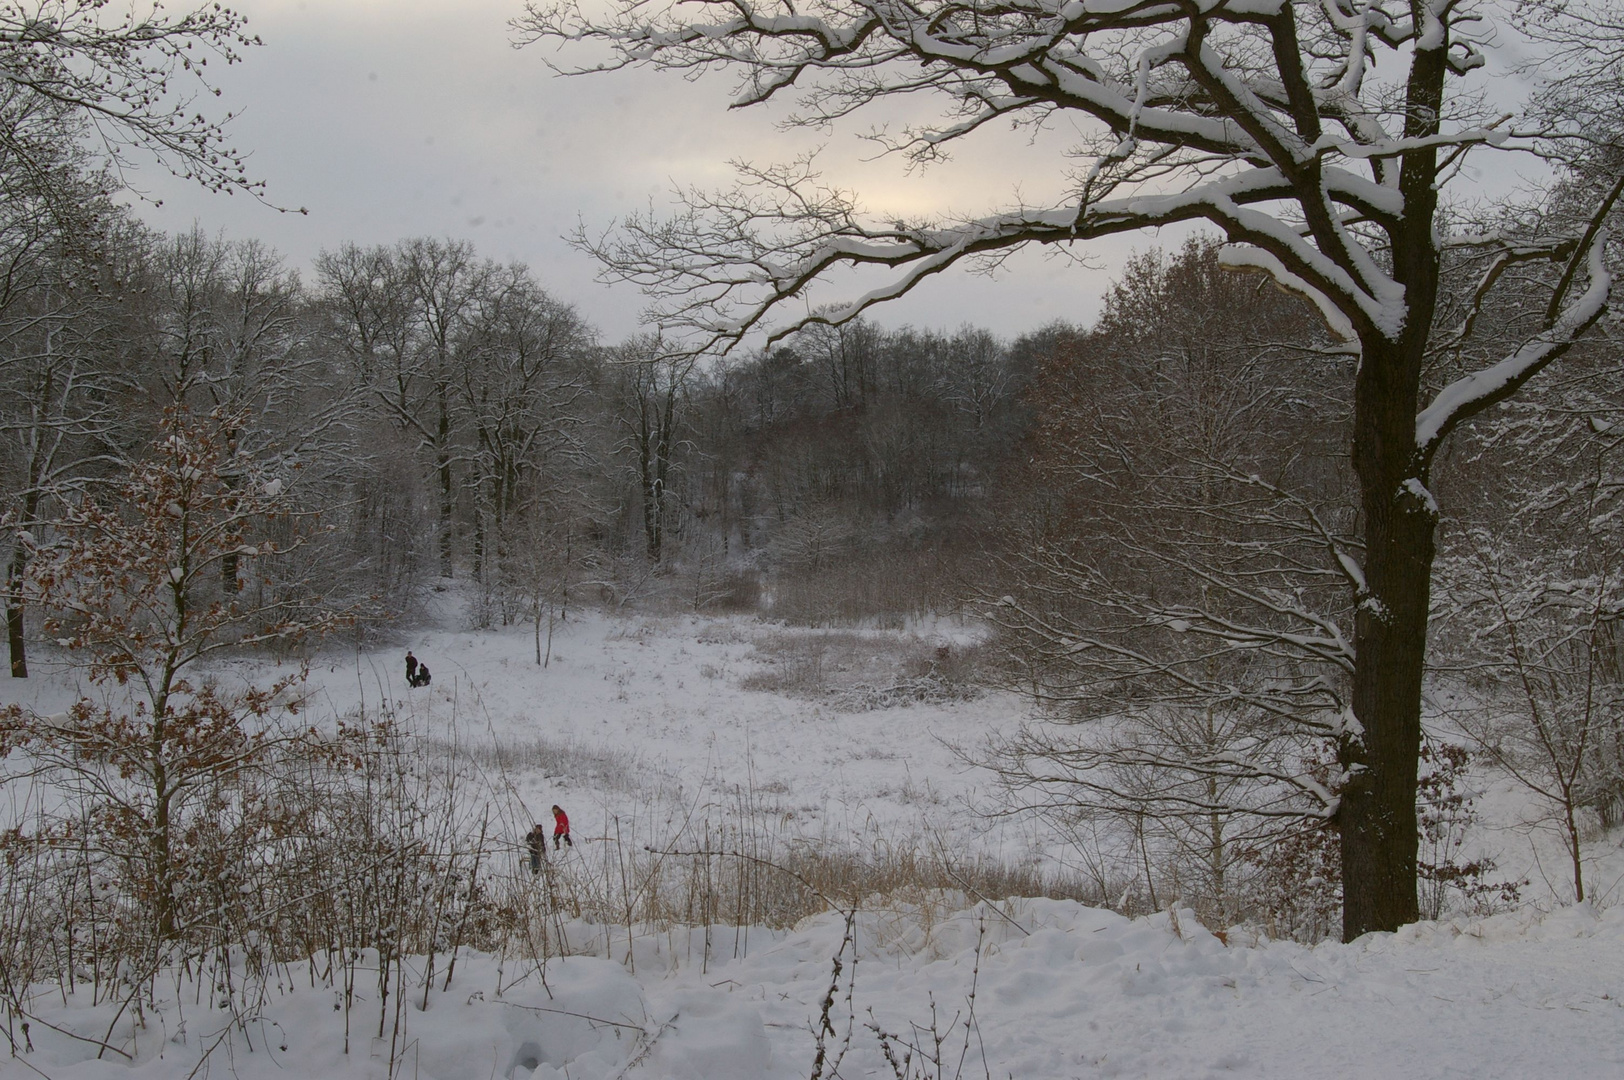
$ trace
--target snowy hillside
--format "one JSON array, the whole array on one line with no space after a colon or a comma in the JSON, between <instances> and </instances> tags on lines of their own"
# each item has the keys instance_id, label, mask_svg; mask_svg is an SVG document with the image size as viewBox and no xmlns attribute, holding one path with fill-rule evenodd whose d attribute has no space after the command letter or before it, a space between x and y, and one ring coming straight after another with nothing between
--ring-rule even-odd
<instances>
[{"instance_id":1,"label":"snowy hillside","mask_svg":"<svg viewBox=\"0 0 1624 1080\"><path fill-rule=\"evenodd\" d=\"M462 956L450 985L408 989L399 1034L378 1039L379 1000L370 984L357 994L348 1056L339 993L313 982L306 964L288 964L278 987L228 1036L232 1012L210 1007L209 992L177 978L140 1017L48 999L36 1006L55 1029L33 1028L35 1052L0 1066L4 1076L184 1078L193 1075L201 1051L214 1051L208 1073L252 1080L275 1077L384 1077L392 1053L398 1076L437 1080L478 1077L590 1080L640 1076L692 1080L763 1080L811 1075L834 956L845 958L824 1034L826 1076L891 1077L879 1032L885 1032L898 1065L913 1043L907 1077L1144 1078L1249 1077L1601 1077L1624 1069L1620 1001L1624 988L1624 910L1505 915L1467 926L1426 924L1346 945L1224 944L1184 914L1134 920L1067 902L1031 901L949 913L921 908L865 911L856 920L856 968L840 915L819 916L789 934L751 930L747 954L732 960L733 928L712 928L712 950L726 958L699 963L704 931L638 937L628 963L624 937L606 950L601 929L569 927L583 953L533 969L479 955ZM102 1037L116 1050L94 1061Z\"/></svg>"},{"instance_id":2,"label":"snowy hillside","mask_svg":"<svg viewBox=\"0 0 1624 1080\"><path fill-rule=\"evenodd\" d=\"M905 632L788 630L751 619L614 616L582 611L557 625L545 668L538 666L530 627L483 632L457 629L461 613L449 612L441 629L418 630L403 644L348 655L330 650L312 666L307 683L308 717L318 722L384 706L412 730L477 748L499 743L511 749L493 782L514 800L515 819L546 821L550 804L565 804L579 834L603 836L616 818L660 834L675 816L734 813L741 795L798 836L841 843L921 839L1029 867L1052 870L1069 862L1070 851L1043 823L1021 818L987 818L978 813L997 804L990 773L971 764L991 733L1013 729L1025 713L1025 701L1009 693L854 710L850 696L748 690L742 684L792 684L798 665L858 666L872 660L872 671L834 672L831 681L872 682L906 655L973 646L976 629L949 620ZM1566 899L1560 839L1524 789L1502 776L1478 771L1469 780L1482 819L1467 851L1496 858L1499 877L1526 882L1524 898L1546 905ZM81 682L68 671L29 680L0 682L0 704L18 702L52 713L70 705ZM1624 888L1624 850L1610 841L1587 850L1587 876L1600 903L1615 902ZM242 662L215 667L225 683L261 681L294 669ZM408 647L435 672L430 687L407 688L402 659Z\"/></svg>"}]
</instances>

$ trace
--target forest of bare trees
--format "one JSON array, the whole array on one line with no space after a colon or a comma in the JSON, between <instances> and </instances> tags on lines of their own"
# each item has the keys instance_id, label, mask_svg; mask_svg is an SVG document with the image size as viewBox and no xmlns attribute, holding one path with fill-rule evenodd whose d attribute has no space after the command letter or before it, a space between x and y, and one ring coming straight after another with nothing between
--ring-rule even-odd
<instances>
[{"instance_id":1,"label":"forest of bare trees","mask_svg":"<svg viewBox=\"0 0 1624 1080\"><path fill-rule=\"evenodd\" d=\"M814 324L761 351L718 364L666 351L654 337L609 344L522 266L494 264L463 242L425 238L324 252L308 281L255 240L151 233L106 204L73 223L20 234L4 317L9 646L13 675L26 678L31 650L59 651L69 624L59 567L89 513L118 513L135 475L178 424L213 448L222 512L270 515L264 550L227 545L187 579L199 602L239 604L256 648L303 650L328 633L388 638L419 620L435 593L456 590L474 627L529 624L541 664L546 627L581 604L635 610L750 613L801 624L899 626L922 614L974 614L995 631L975 679L1029 696L1035 723L996 735L990 755L1012 798L1101 850L1141 852L1143 903L1168 887L1226 918L1278 896L1280 924L1325 931L1336 902L1333 741L1350 704L1348 553L1357 553L1357 496L1345 454L1353 360L1331 348L1317 312L1260 277L1223 268L1213 239L1140 254L1121 269L1094 326L1047 325L1009 342L969 325L948 331ZM1548 806L1576 852L1588 823L1616 821L1624 801L1616 553L1608 506L1617 489L1615 353L1609 323L1538 397L1477 427L1441 467L1437 497L1475 507L1442 546L1435 669L1451 693L1436 703L1472 754L1501 764ZM1534 437L1561 440L1565 452L1518 463L1505 450ZM1293 875L1321 882L1318 896L1279 885ZM209 648L245 649L244 632Z\"/></svg>"},{"instance_id":2,"label":"forest of bare trees","mask_svg":"<svg viewBox=\"0 0 1624 1080\"><path fill-rule=\"evenodd\" d=\"M982 330L888 332L867 324L811 331L752 358L721 365L665 354L651 338L606 345L568 304L549 294L526 267L492 263L463 242L416 238L369 250L347 245L322 254L308 282L259 242L199 234L153 235L108 206L85 237L95 260L48 236L15 275L3 317L10 645L14 673L23 677L40 616L28 606L26 532L43 545L64 508L104 491L138 461L168 414L214 424L232 459L277 476L287 500L324 521L318 550L285 569L298 586L333 603L373 605L361 633L388 633L392 620L411 619L427 595L452 585L473 590L478 625L508 624L573 600L659 601L766 611L803 622L904 615L956 603L958 568L1028 423L1027 390L1038 346L1010 347ZM881 596L869 587L901 565L920 570L913 586Z\"/></svg>"},{"instance_id":3,"label":"forest of bare trees","mask_svg":"<svg viewBox=\"0 0 1624 1080\"><path fill-rule=\"evenodd\" d=\"M1212 27L1185 12L1151 20L1228 35L1256 88L1198 49L1174 88L1145 100L1090 98L1061 75L977 60L949 78L932 50L987 49L993 25L1009 20L1035 57L1056 46L1008 10L953 32L907 8L886 29L931 77L865 91L863 56L753 14L723 36L795 44L744 56L764 95L809 66L832 74L835 114L873 95L955 87L975 109L1076 108L1129 130L1065 212L1014 212L941 230L871 226L828 191L805 234L722 244L712 225L761 218L760 192L817 188L797 165L751 171L735 200L708 201L674 224L637 220L596 251L612 274L653 282L661 331L607 342L536 269L491 260L466 241L424 236L364 247L335 238L306 271L251 237L152 231L116 199L121 146L145 145L205 185L256 191L215 127L138 95L111 98L58 61L0 81L0 511L10 675L76 655L95 682L139 687L137 717L85 713L45 725L11 717L2 735L94 788L83 758L147 745L130 760L152 789L125 807L158 937L182 933L185 853L167 831L184 803L171 771L198 753L245 771L281 750L242 734L264 699L217 700L185 681L189 665L216 652L303 656L340 636L387 640L413 626L449 591L473 628L529 625L541 665L545 629L584 604L626 610L746 613L796 624L897 627L920 615L966 614L988 630L976 682L1026 695L1033 721L984 748L1010 803L1140 859L1149 902L1167 881L1224 919L1281 897L1280 919L1353 936L1418 917L1417 880L1486 889L1491 867L1454 862L1437 830L1464 753L1494 764L1529 792L1565 838L1575 898L1586 896L1580 839L1624 818L1624 701L1620 321L1608 310L1621 216L1617 116L1598 105L1587 130L1521 135L1553 176L1541 192L1493 204L1441 204L1436 186L1495 126L1439 128L1446 75L1474 56L1471 39L1420 50L1391 134L1308 92L1334 54L1351 99L1364 53L1299 51L1290 7ZM756 335L818 273L845 260L896 266L900 294L958 255L1198 219L1214 230L1119 265L1099 320L1038 326L1009 341L974 326L886 329L856 306L820 308ZM231 56L241 24L205 14L154 30L157 53L107 52L98 63L151 80L189 37ZM536 37L613 37L617 31L553 11L530 19ZM1157 203L1131 193L1176 165L1207 187ZM705 65L719 44L672 33L669 66ZM1313 31L1339 49L1365 49L1331 4ZM803 271L772 278L735 269L783 257ZM1581 106L1553 90L1532 115L1569 116ZM1422 31L1382 22L1374 37L1395 48ZM1141 29L1108 14L1091 33L1132 36ZM1277 45L1276 71L1247 48ZM1019 104L988 88L1015 81Z\"/></svg>"}]
</instances>

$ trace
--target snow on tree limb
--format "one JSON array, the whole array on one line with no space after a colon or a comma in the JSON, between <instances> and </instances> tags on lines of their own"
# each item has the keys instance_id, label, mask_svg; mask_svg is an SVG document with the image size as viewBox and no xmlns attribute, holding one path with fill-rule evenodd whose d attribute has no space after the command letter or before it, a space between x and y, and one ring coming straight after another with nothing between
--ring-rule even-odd
<instances>
[{"instance_id":1,"label":"snow on tree limb","mask_svg":"<svg viewBox=\"0 0 1624 1080\"><path fill-rule=\"evenodd\" d=\"M1239 270L1250 269L1263 271L1284 288L1303 297L1313 303L1330 331L1346 341L1357 341L1357 333L1345 314L1320 291L1301 278L1287 270L1278 258L1263 250L1250 246L1230 244L1219 251L1220 265Z\"/></svg>"},{"instance_id":2,"label":"snow on tree limb","mask_svg":"<svg viewBox=\"0 0 1624 1080\"><path fill-rule=\"evenodd\" d=\"M1007 253L1026 244L1060 245L1185 221L1209 220L1257 251L1253 265L1270 268L1277 278L1316 300L1333 328L1352 337L1353 318L1335 313L1351 309L1364 324L1392 332L1399 325L1398 290L1366 257L1355 261L1359 272L1350 274L1263 206L1289 195L1290 185L1276 169L1262 168L1210 182L1188 192L1134 195L1077 206L1021 209L936 227L868 224L848 194L812 187L818 177L804 161L764 170L741 166L745 184L725 195L688 194L690 212L667 223L633 217L618 237L579 241L603 261L605 280L636 282L656 301L651 314L663 326L699 332L701 350L730 348L753 331L768 327L773 315L837 265L887 267L901 271L892 281L826 313L798 318L770 329L779 338L812 321L839 323L908 292L925 279L968 258ZM1350 174L1328 169L1323 187L1348 203L1373 207L1375 197L1389 194Z\"/></svg>"},{"instance_id":3,"label":"snow on tree limb","mask_svg":"<svg viewBox=\"0 0 1624 1080\"><path fill-rule=\"evenodd\" d=\"M899 271L893 279L817 318L838 322L900 295L963 259L998 259L1029 243L1060 245L1183 221L1205 220L1258 251L1281 281L1315 299L1337 333L1396 337L1407 321L1404 291L1391 279L1383 253L1407 214L1396 165L1418 154L1477 146L1507 148L1514 140L1504 130L1465 118L1448 128L1387 133L1404 115L1366 86L1368 49L1462 44L1441 29L1456 16L1449 6L1421 10L1420 25L1339 0L1309 7L1270 0L1207 0L1201 4L1046 1L1014 8L882 0L804 5L708 0L698 4L619 3L604 15L577 4L533 5L514 24L517 42L595 43L610 49L611 58L559 70L575 74L639 66L686 71L732 66L745 76L734 106L760 103L793 89L802 107L786 124L820 127L888 97L927 93L950 101L945 121L877 141L924 160L997 119L1036 124L1058 111L1088 114L1104 128L1083 144L1095 158L1072 202L1010 209L975 218L888 228L864 216L851 198L801 200L817 187L815 174L754 172L731 194L685 196L687 209L669 222L632 218L623 243L583 244L603 260L607 280L637 282L652 296L651 321L695 334L695 350L727 350L758 329L779 337L808 322L792 310L819 279L837 266L884 266ZM764 179L795 198L759 200ZM1298 43L1311 39L1335 45L1323 55ZM1268 49L1273 65L1247 52L1255 45ZM1476 66L1453 56L1456 70Z\"/></svg>"},{"instance_id":4,"label":"snow on tree limb","mask_svg":"<svg viewBox=\"0 0 1624 1080\"><path fill-rule=\"evenodd\" d=\"M1542 369L1565 353L1605 312L1613 280L1605 259L1606 229L1597 229L1585 255L1590 285L1550 326L1499 362L1458 379L1442 389L1416 417L1415 443L1420 462L1428 463L1444 439L1461 422L1508 397Z\"/></svg>"}]
</instances>

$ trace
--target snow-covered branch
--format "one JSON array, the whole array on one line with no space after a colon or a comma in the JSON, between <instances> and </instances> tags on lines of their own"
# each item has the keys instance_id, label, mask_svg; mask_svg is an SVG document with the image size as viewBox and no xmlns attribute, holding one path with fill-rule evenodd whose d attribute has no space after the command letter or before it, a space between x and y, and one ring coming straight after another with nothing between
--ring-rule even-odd
<instances>
[{"instance_id":1,"label":"snow-covered branch","mask_svg":"<svg viewBox=\"0 0 1624 1080\"><path fill-rule=\"evenodd\" d=\"M1415 442L1418 460L1425 469L1441 444L1459 424L1515 394L1524 384L1568 351L1605 311L1613 280L1606 261L1607 232L1599 228L1593 232L1583 254L1588 273L1588 288L1562 310L1550 325L1497 363L1459 378L1442 389L1416 417Z\"/></svg>"},{"instance_id":2,"label":"snow-covered branch","mask_svg":"<svg viewBox=\"0 0 1624 1080\"><path fill-rule=\"evenodd\" d=\"M909 0L854 0L797 5L736 0L692 4L618 3L606 15L578 4L532 5L515 23L516 41L606 45L610 57L559 70L577 74L637 66L689 71L732 66L745 77L735 105L758 104L793 89L802 105L789 122L822 126L891 97L928 94L950 103L942 124L910 127L891 147L919 157L936 157L996 119L1037 125L1063 113L1090 117L1102 149L1073 202L1002 210L981 217L907 225L872 219L804 167L780 174L759 168L732 194L685 196L686 210L670 221L634 216L620 237L584 244L605 262L607 278L644 286L654 301L649 317L660 326L688 331L695 350L727 350L756 330L779 336L809 321L797 311L816 282L838 266L890 268L896 276L821 317L838 322L907 292L946 268L970 259L995 258L1028 243L1061 245L1184 221L1205 220L1259 253L1251 261L1318 303L1331 326L1343 336L1397 336L1406 318L1404 290L1391 279L1379 251L1346 225L1351 220L1375 223L1378 236L1399 227L1407 211L1394 164L1449 148L1509 143L1506 133L1464 117L1448 128L1387 135L1404 114L1363 86L1367 51L1440 36L1452 10L1431 14L1422 32L1371 9L1338 3L1318 7L1261 1L1127 4L1048 0L1012 7ZM1102 166L1112 173L1111 198L1095 197ZM1294 207L1303 228L1283 227L1282 207ZM1308 39L1336 44L1327 51L1300 47ZM774 198L760 199L762 181L779 190Z\"/></svg>"}]
</instances>

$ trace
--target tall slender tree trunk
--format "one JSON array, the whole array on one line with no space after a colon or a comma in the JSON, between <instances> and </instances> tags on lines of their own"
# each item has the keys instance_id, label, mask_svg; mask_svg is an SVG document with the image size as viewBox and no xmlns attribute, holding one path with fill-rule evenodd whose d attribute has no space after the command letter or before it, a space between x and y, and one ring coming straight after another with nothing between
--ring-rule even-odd
<instances>
[{"instance_id":1,"label":"tall slender tree trunk","mask_svg":"<svg viewBox=\"0 0 1624 1080\"><path fill-rule=\"evenodd\" d=\"M639 429L637 435L641 487L642 491L646 552L650 563L657 566L661 560L663 544L662 525L662 509L663 487L659 462L658 410L651 406L648 392L644 392L639 403Z\"/></svg>"},{"instance_id":2,"label":"tall slender tree trunk","mask_svg":"<svg viewBox=\"0 0 1624 1080\"><path fill-rule=\"evenodd\" d=\"M440 572L442 578L449 579L453 577L453 530L454 495L450 451L450 413L446 387L442 382L438 392L438 420L436 434L436 464L440 482L439 523Z\"/></svg>"},{"instance_id":3,"label":"tall slender tree trunk","mask_svg":"<svg viewBox=\"0 0 1624 1080\"><path fill-rule=\"evenodd\" d=\"M156 799L150 855L152 860L153 911L158 938L167 941L176 935L176 901L172 855L172 800L163 754L163 730L160 725L154 729L153 771L152 780Z\"/></svg>"},{"instance_id":4,"label":"tall slender tree trunk","mask_svg":"<svg viewBox=\"0 0 1624 1080\"><path fill-rule=\"evenodd\" d=\"M504 468L500 464L493 470L488 498L491 520L488 547L491 579L497 586L505 588L508 583L508 546L506 542L506 516L504 512ZM502 607L502 625L509 625L512 620L508 607L505 603Z\"/></svg>"},{"instance_id":5,"label":"tall slender tree trunk","mask_svg":"<svg viewBox=\"0 0 1624 1080\"><path fill-rule=\"evenodd\" d=\"M639 447L639 483L642 500L642 511L646 553L651 563L657 562L659 557L659 541L657 517L653 510L654 492L648 446L645 439Z\"/></svg>"},{"instance_id":6,"label":"tall slender tree trunk","mask_svg":"<svg viewBox=\"0 0 1624 1080\"><path fill-rule=\"evenodd\" d=\"M20 537L13 542L12 556L8 565L5 604L5 611L11 674L12 678L28 678L26 652L24 588L28 563L28 552ZM28 528L36 524L40 501L38 467L38 453L30 466L30 486L25 496L19 527Z\"/></svg>"},{"instance_id":7,"label":"tall slender tree trunk","mask_svg":"<svg viewBox=\"0 0 1624 1080\"><path fill-rule=\"evenodd\" d=\"M153 910L152 914L158 938L165 941L175 938L177 927L177 903L173 813L177 791L169 774L172 749L167 742L168 698L174 683L175 670L172 660L165 663L152 698L152 724L147 740L147 780L153 800L153 821L146 854L150 861ZM175 604L174 626L185 627L187 612L187 598L184 584L178 582L171 586Z\"/></svg>"},{"instance_id":8,"label":"tall slender tree trunk","mask_svg":"<svg viewBox=\"0 0 1624 1080\"><path fill-rule=\"evenodd\" d=\"M240 478L236 471L236 454L238 435L236 429L226 432L225 443L228 466L221 470L220 479L223 487L230 491L234 491L239 487ZM221 559L221 588L225 594L230 595L240 591L239 573L240 569L240 559L237 552L233 551L224 554ZM228 505L231 510L235 510L236 503L233 499Z\"/></svg>"},{"instance_id":9,"label":"tall slender tree trunk","mask_svg":"<svg viewBox=\"0 0 1624 1080\"><path fill-rule=\"evenodd\" d=\"M664 529L664 500L667 495L673 445L673 432L677 390L675 373L670 373L655 433L654 462L654 493L653 506L657 539L652 551L653 561L658 562L663 549Z\"/></svg>"},{"instance_id":10,"label":"tall slender tree trunk","mask_svg":"<svg viewBox=\"0 0 1624 1080\"><path fill-rule=\"evenodd\" d=\"M1565 833L1569 856L1571 861L1576 903L1583 903L1586 898L1583 876L1581 838L1576 816L1576 798L1570 785L1564 784L1562 791Z\"/></svg>"},{"instance_id":11,"label":"tall slender tree trunk","mask_svg":"<svg viewBox=\"0 0 1624 1080\"><path fill-rule=\"evenodd\" d=\"M15 542L11 559L8 566L5 610L10 662L10 669L12 678L27 678L26 643L24 633L23 581L27 566L26 552L21 542Z\"/></svg>"}]
</instances>

